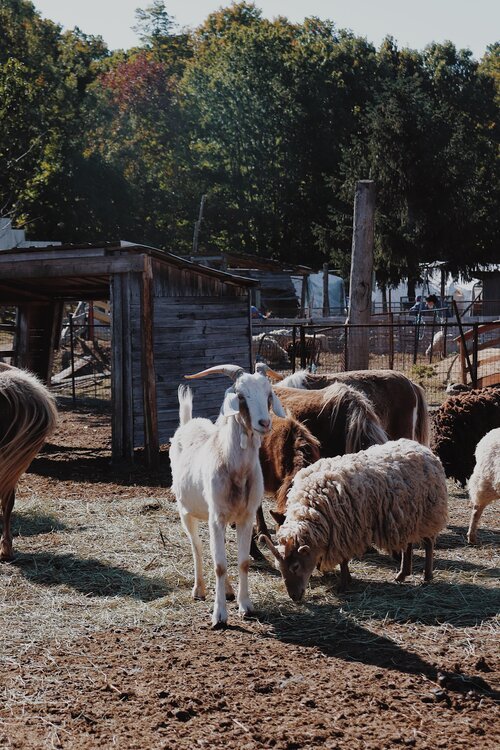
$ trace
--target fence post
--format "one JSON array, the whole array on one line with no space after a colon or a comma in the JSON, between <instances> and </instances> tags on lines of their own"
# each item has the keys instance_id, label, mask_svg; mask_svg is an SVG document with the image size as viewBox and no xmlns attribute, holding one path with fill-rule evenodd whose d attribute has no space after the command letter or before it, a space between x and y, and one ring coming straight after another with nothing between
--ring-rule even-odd
<instances>
[{"instance_id":1,"label":"fence post","mask_svg":"<svg viewBox=\"0 0 500 750\"><path fill-rule=\"evenodd\" d=\"M72 398L73 408L76 404L76 387L75 380L74 357L74 337L73 314L69 312L68 316L69 322L70 344L71 373L72 391Z\"/></svg>"},{"instance_id":2,"label":"fence post","mask_svg":"<svg viewBox=\"0 0 500 750\"><path fill-rule=\"evenodd\" d=\"M478 373L478 349L479 325L476 321L473 324L473 354L472 371L471 375L472 379L472 384L475 389L477 387Z\"/></svg>"},{"instance_id":3,"label":"fence post","mask_svg":"<svg viewBox=\"0 0 500 750\"><path fill-rule=\"evenodd\" d=\"M306 369L306 347L305 330L303 325L301 325L300 330L300 336L301 358L301 369Z\"/></svg>"},{"instance_id":4,"label":"fence post","mask_svg":"<svg viewBox=\"0 0 500 750\"><path fill-rule=\"evenodd\" d=\"M291 359L291 363L292 373L295 373L296 363L296 327L294 324L293 328L292 339Z\"/></svg>"},{"instance_id":5,"label":"fence post","mask_svg":"<svg viewBox=\"0 0 500 750\"><path fill-rule=\"evenodd\" d=\"M394 316L392 312L389 312L389 369L394 370Z\"/></svg>"},{"instance_id":6,"label":"fence post","mask_svg":"<svg viewBox=\"0 0 500 750\"><path fill-rule=\"evenodd\" d=\"M431 331L430 352L429 359L429 363L432 364L433 354L433 350L434 334L436 322L436 312L434 311L432 320Z\"/></svg>"},{"instance_id":7,"label":"fence post","mask_svg":"<svg viewBox=\"0 0 500 750\"><path fill-rule=\"evenodd\" d=\"M328 267L328 263L323 263L323 303L322 314L324 318L329 317L330 313L329 296L329 282Z\"/></svg>"},{"instance_id":8,"label":"fence post","mask_svg":"<svg viewBox=\"0 0 500 750\"><path fill-rule=\"evenodd\" d=\"M360 180L356 185L354 204L352 251L349 298L349 307L347 323L356 326L349 333L350 361L348 365L354 369L367 369L369 362L369 331L365 324L370 324L371 312L371 292L373 265L375 194L375 182L371 180Z\"/></svg>"},{"instance_id":9,"label":"fence post","mask_svg":"<svg viewBox=\"0 0 500 750\"><path fill-rule=\"evenodd\" d=\"M348 326L347 323L344 327L344 369L346 372L349 368L348 351Z\"/></svg>"}]
</instances>

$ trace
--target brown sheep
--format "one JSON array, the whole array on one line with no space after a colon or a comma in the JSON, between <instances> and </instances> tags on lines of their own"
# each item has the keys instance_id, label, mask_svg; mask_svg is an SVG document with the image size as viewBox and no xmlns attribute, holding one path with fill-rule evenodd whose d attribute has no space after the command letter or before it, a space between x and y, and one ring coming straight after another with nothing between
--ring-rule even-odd
<instances>
[{"instance_id":1,"label":"brown sheep","mask_svg":"<svg viewBox=\"0 0 500 750\"><path fill-rule=\"evenodd\" d=\"M500 386L463 392L447 398L439 408L433 412L433 433L432 448L442 461L447 478L453 478L464 487L474 470L476 446L484 435L493 429L500 427Z\"/></svg>"}]
</instances>

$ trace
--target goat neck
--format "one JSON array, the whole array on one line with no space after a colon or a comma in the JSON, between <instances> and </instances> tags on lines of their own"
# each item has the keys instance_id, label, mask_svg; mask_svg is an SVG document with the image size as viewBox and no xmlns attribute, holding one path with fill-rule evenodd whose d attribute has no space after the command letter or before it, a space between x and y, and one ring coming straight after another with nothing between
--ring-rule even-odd
<instances>
[{"instance_id":1,"label":"goat neck","mask_svg":"<svg viewBox=\"0 0 500 750\"><path fill-rule=\"evenodd\" d=\"M240 462L247 460L252 464L255 462L257 453L260 447L261 441L260 435L252 429L251 425L247 423L245 417L239 413L237 414L228 416L220 415L217 421L219 428L219 441L225 460L231 463L231 459Z\"/></svg>"}]
</instances>

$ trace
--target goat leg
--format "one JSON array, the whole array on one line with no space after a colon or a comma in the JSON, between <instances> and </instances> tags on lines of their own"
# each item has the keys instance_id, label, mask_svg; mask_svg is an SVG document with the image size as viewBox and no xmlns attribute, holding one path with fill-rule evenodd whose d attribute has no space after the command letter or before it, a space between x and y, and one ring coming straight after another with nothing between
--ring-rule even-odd
<instances>
[{"instance_id":1,"label":"goat leg","mask_svg":"<svg viewBox=\"0 0 500 750\"><path fill-rule=\"evenodd\" d=\"M226 593L227 561L225 546L225 527L215 517L209 516L209 527L210 545L216 578L215 595L214 607L212 617L212 628L217 628L224 627L227 622Z\"/></svg>"},{"instance_id":2,"label":"goat leg","mask_svg":"<svg viewBox=\"0 0 500 750\"><path fill-rule=\"evenodd\" d=\"M249 596L248 583L248 572L250 563L249 556L250 544L252 536L253 526L253 519L251 518L245 522L237 524L238 567L239 571L239 583L237 599L239 607L239 615L246 616L253 614L254 608Z\"/></svg>"},{"instance_id":3,"label":"goat leg","mask_svg":"<svg viewBox=\"0 0 500 750\"><path fill-rule=\"evenodd\" d=\"M256 535L257 537L263 534L269 537L269 532L264 516L263 512L262 505L259 505L256 514L256 526L257 530Z\"/></svg>"}]
</instances>

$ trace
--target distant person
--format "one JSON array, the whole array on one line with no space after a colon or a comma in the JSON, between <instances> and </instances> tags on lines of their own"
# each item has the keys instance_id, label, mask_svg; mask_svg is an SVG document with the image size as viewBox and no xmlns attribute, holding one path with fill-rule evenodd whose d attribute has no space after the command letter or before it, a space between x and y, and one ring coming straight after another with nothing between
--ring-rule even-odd
<instances>
[{"instance_id":1,"label":"distant person","mask_svg":"<svg viewBox=\"0 0 500 750\"><path fill-rule=\"evenodd\" d=\"M436 295L432 294L428 296L427 295L425 302L425 309L427 310L431 310L431 311L438 308L439 306L439 300Z\"/></svg>"},{"instance_id":2,"label":"distant person","mask_svg":"<svg viewBox=\"0 0 500 750\"><path fill-rule=\"evenodd\" d=\"M410 312L424 314L429 314L433 312L439 308L439 300L436 295L430 294L424 300L422 296L417 297L415 304L410 308Z\"/></svg>"},{"instance_id":3,"label":"distant person","mask_svg":"<svg viewBox=\"0 0 500 750\"><path fill-rule=\"evenodd\" d=\"M264 313L260 310L254 305L252 305L251 308L251 315L252 319L266 319L270 317L271 313L271 311Z\"/></svg>"},{"instance_id":4,"label":"distant person","mask_svg":"<svg viewBox=\"0 0 500 750\"><path fill-rule=\"evenodd\" d=\"M421 312L424 308L425 310L425 302L422 297L421 295L420 295L416 297L416 301L412 307L410 307L409 312Z\"/></svg>"}]
</instances>

